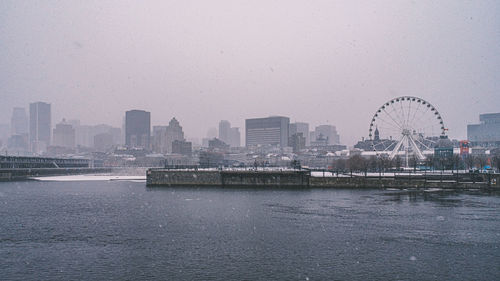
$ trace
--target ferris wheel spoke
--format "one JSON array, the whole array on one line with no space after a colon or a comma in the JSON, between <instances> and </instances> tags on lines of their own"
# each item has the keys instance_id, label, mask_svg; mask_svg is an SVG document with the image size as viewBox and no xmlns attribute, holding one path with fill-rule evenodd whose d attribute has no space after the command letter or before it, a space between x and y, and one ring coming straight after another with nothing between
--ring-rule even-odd
<instances>
[{"instance_id":1,"label":"ferris wheel spoke","mask_svg":"<svg viewBox=\"0 0 500 281\"><path fill-rule=\"evenodd\" d=\"M424 144L424 143L417 139L414 139L415 141L419 143L423 146L428 150L429 150L433 149L428 146Z\"/></svg>"},{"instance_id":2,"label":"ferris wheel spoke","mask_svg":"<svg viewBox=\"0 0 500 281\"><path fill-rule=\"evenodd\" d=\"M424 111L423 112L420 116L415 122L416 123L422 123L423 119L422 121L422 118L427 118L425 119L429 118L428 114L426 113L431 112L433 111L430 111L430 108L432 107L426 107L428 108Z\"/></svg>"},{"instance_id":3,"label":"ferris wheel spoke","mask_svg":"<svg viewBox=\"0 0 500 281\"><path fill-rule=\"evenodd\" d=\"M401 130L402 128L401 124L398 123L394 118L395 117L392 117L384 108L384 111L393 121Z\"/></svg>"},{"instance_id":4,"label":"ferris wheel spoke","mask_svg":"<svg viewBox=\"0 0 500 281\"><path fill-rule=\"evenodd\" d=\"M379 117L379 120L390 126L389 128L395 128L401 130L402 128L396 124L394 123L392 123L388 121L381 117Z\"/></svg>"},{"instance_id":5,"label":"ferris wheel spoke","mask_svg":"<svg viewBox=\"0 0 500 281\"><path fill-rule=\"evenodd\" d=\"M405 118L405 113L403 105L403 101L400 101L399 104L400 104L402 119L401 118L404 127L406 127L407 126Z\"/></svg>"},{"instance_id":6,"label":"ferris wheel spoke","mask_svg":"<svg viewBox=\"0 0 500 281\"><path fill-rule=\"evenodd\" d=\"M391 108L396 116L397 119L401 121L400 123L400 127L403 128L404 126L404 119L402 117L400 111L399 113L399 109L397 109L396 105L393 104L391 107Z\"/></svg>"},{"instance_id":7,"label":"ferris wheel spoke","mask_svg":"<svg viewBox=\"0 0 500 281\"><path fill-rule=\"evenodd\" d=\"M417 113L419 112L420 107L422 103L420 102L419 102L417 107L413 115L412 119L410 123L414 124L413 123L413 122Z\"/></svg>"},{"instance_id":8,"label":"ferris wheel spoke","mask_svg":"<svg viewBox=\"0 0 500 281\"><path fill-rule=\"evenodd\" d=\"M392 160L399 151L405 140L406 136L403 136L398 142L395 147L392 151L389 157Z\"/></svg>"},{"instance_id":9,"label":"ferris wheel spoke","mask_svg":"<svg viewBox=\"0 0 500 281\"><path fill-rule=\"evenodd\" d=\"M407 120L407 124L410 125L410 120L412 105L412 100L410 99L408 103L408 109Z\"/></svg>"},{"instance_id":10,"label":"ferris wheel spoke","mask_svg":"<svg viewBox=\"0 0 500 281\"><path fill-rule=\"evenodd\" d=\"M411 136L408 136L408 139L411 144L412 148L413 146L414 154L417 154L417 157L421 160L425 159L425 158L417 145L414 140Z\"/></svg>"}]
</instances>

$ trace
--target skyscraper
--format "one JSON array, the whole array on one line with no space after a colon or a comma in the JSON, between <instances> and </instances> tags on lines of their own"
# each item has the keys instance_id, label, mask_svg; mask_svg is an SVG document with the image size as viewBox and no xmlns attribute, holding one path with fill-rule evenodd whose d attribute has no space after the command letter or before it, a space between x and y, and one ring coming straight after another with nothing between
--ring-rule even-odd
<instances>
[{"instance_id":1,"label":"skyscraper","mask_svg":"<svg viewBox=\"0 0 500 281\"><path fill-rule=\"evenodd\" d=\"M285 148L288 144L289 117L274 116L272 117L262 118L246 119L245 125L246 135L246 146L263 145L278 145Z\"/></svg>"},{"instance_id":2,"label":"skyscraper","mask_svg":"<svg viewBox=\"0 0 500 281\"><path fill-rule=\"evenodd\" d=\"M30 103L30 121L29 128L31 151L37 154L46 151L46 147L50 145L51 135L51 105L47 103L41 102Z\"/></svg>"},{"instance_id":3,"label":"skyscraper","mask_svg":"<svg viewBox=\"0 0 500 281\"><path fill-rule=\"evenodd\" d=\"M229 139L230 135L231 125L229 121L225 120L221 120L219 123L219 139L221 140L227 144L229 144Z\"/></svg>"},{"instance_id":4,"label":"skyscraper","mask_svg":"<svg viewBox=\"0 0 500 281\"><path fill-rule=\"evenodd\" d=\"M25 108L15 107L12 114L11 121L11 135L20 135L29 133L28 128L28 118L26 113Z\"/></svg>"},{"instance_id":5,"label":"skyscraper","mask_svg":"<svg viewBox=\"0 0 500 281\"><path fill-rule=\"evenodd\" d=\"M229 142L228 144L232 147L240 147L241 145L241 135L238 127L232 127L230 128L229 137Z\"/></svg>"},{"instance_id":6,"label":"skyscraper","mask_svg":"<svg viewBox=\"0 0 500 281\"><path fill-rule=\"evenodd\" d=\"M300 122L296 122L294 123L290 123L289 130L289 136L291 137L296 134L298 133L302 133L302 135L305 139L305 146L309 146L310 144L309 124L308 123Z\"/></svg>"},{"instance_id":7,"label":"skyscraper","mask_svg":"<svg viewBox=\"0 0 500 281\"><path fill-rule=\"evenodd\" d=\"M129 147L138 147L146 149L150 149L150 122L151 124L150 112L145 111L141 110L131 110L126 112L125 121L125 130L126 142L125 144Z\"/></svg>"}]
</instances>

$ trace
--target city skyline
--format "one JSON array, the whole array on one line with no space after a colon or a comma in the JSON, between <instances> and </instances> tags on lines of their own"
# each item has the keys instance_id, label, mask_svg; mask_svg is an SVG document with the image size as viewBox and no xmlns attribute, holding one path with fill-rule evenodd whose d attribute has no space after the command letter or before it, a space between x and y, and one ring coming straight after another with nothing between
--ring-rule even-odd
<instances>
[{"instance_id":1,"label":"city skyline","mask_svg":"<svg viewBox=\"0 0 500 281\"><path fill-rule=\"evenodd\" d=\"M290 116L292 121L307 121L312 126L323 124L335 125L347 144L368 135L369 122L378 107L393 97L408 95L421 97L436 106L442 115L450 138L466 139L466 124L476 122L479 114L499 111L500 36L498 32L500 3L455 1L425 2L319 2L314 4L297 1L279 1L265 7L257 3L215 3L127 2L50 2L26 3L15 1L2 1L0 12L0 39L3 43L0 71L0 122L8 124L13 107L25 107L28 103L39 100L51 103L54 109L53 120L78 119L84 124L99 124L104 120L112 126L121 127L123 112L135 108L152 112L152 125L166 124L174 116L184 123L186 135L202 139L208 127L217 126L218 120L230 120L233 126L243 128L245 119L273 115Z\"/></svg>"}]
</instances>

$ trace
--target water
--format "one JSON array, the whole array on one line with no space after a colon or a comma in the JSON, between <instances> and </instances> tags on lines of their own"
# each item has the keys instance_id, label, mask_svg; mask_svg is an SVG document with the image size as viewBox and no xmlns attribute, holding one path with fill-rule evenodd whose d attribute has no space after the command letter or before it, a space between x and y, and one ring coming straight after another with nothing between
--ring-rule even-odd
<instances>
[{"instance_id":1,"label":"water","mask_svg":"<svg viewBox=\"0 0 500 281\"><path fill-rule=\"evenodd\" d=\"M146 188L144 183L121 181L35 182L0 183L0 280L48 279L53 280L140 280L163 279L200 280L275 280L500 280L500 194L468 193L413 193L377 190L266 190L250 189Z\"/></svg>"}]
</instances>

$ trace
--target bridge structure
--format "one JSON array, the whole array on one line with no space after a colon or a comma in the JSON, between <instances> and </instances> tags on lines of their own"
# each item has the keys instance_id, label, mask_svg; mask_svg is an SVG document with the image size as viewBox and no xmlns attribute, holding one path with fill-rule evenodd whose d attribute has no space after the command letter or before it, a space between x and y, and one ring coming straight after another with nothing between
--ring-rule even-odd
<instances>
[{"instance_id":1,"label":"bridge structure","mask_svg":"<svg viewBox=\"0 0 500 281\"><path fill-rule=\"evenodd\" d=\"M39 157L5 156L0 156L0 169L9 169L42 168L90 168L90 159L59 158Z\"/></svg>"},{"instance_id":2,"label":"bridge structure","mask_svg":"<svg viewBox=\"0 0 500 281\"><path fill-rule=\"evenodd\" d=\"M11 181L26 180L33 177L44 176L83 174L111 172L112 168L94 168L91 164L91 160L87 159L60 158L40 157L3 156L0 156L0 181Z\"/></svg>"}]
</instances>

